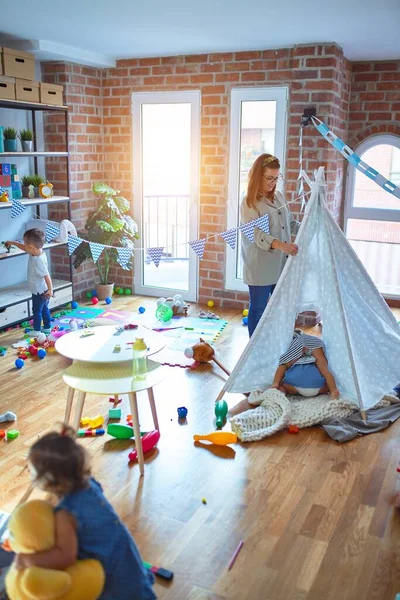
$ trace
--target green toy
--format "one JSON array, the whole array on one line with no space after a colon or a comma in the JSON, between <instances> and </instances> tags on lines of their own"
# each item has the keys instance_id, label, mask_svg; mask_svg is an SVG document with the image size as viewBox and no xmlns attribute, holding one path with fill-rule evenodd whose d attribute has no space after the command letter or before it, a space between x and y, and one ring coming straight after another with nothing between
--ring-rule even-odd
<instances>
[{"instance_id":1,"label":"green toy","mask_svg":"<svg viewBox=\"0 0 400 600\"><path fill-rule=\"evenodd\" d=\"M7 439L12 440L13 440L19 437L20 433L18 430L17 430L12 429L7 431Z\"/></svg>"},{"instance_id":2,"label":"green toy","mask_svg":"<svg viewBox=\"0 0 400 600\"><path fill-rule=\"evenodd\" d=\"M173 309L169 306L165 304L161 304L157 309L156 312L156 316L157 320L164 322L166 322L173 318Z\"/></svg>"},{"instance_id":3,"label":"green toy","mask_svg":"<svg viewBox=\"0 0 400 600\"><path fill-rule=\"evenodd\" d=\"M126 296L127 295L131 295L132 294L132 290L130 288L126 288L124 292Z\"/></svg>"},{"instance_id":4,"label":"green toy","mask_svg":"<svg viewBox=\"0 0 400 600\"><path fill-rule=\"evenodd\" d=\"M117 294L121 295L124 294L124 290L122 288L118 288L117 290Z\"/></svg>"},{"instance_id":5,"label":"green toy","mask_svg":"<svg viewBox=\"0 0 400 600\"><path fill-rule=\"evenodd\" d=\"M228 406L225 400L219 400L215 405L216 426L218 429L222 428L226 420L226 418L228 410Z\"/></svg>"},{"instance_id":6,"label":"green toy","mask_svg":"<svg viewBox=\"0 0 400 600\"><path fill-rule=\"evenodd\" d=\"M87 291L85 294L85 296L87 299L91 299L92 298L92 294L91 291Z\"/></svg>"},{"instance_id":7,"label":"green toy","mask_svg":"<svg viewBox=\"0 0 400 600\"><path fill-rule=\"evenodd\" d=\"M128 425L114 423L110 423L107 427L107 434L118 439L129 439L134 437L133 428ZM141 438L146 432L140 432Z\"/></svg>"},{"instance_id":8,"label":"green toy","mask_svg":"<svg viewBox=\"0 0 400 600\"><path fill-rule=\"evenodd\" d=\"M108 415L110 419L120 419L121 417L121 409L119 408L111 408L113 409L109 409L109 415Z\"/></svg>"}]
</instances>

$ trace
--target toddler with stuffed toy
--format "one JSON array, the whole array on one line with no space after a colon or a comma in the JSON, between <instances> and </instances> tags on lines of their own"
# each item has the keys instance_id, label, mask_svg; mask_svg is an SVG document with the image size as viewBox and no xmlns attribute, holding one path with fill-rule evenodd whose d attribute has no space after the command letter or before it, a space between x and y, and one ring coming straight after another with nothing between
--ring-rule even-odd
<instances>
[{"instance_id":1,"label":"toddler with stuffed toy","mask_svg":"<svg viewBox=\"0 0 400 600\"><path fill-rule=\"evenodd\" d=\"M97 559L102 565L105 575L105 584L99 600L154 600L156 596L152 588L154 577L144 566L135 543L130 533L105 497L99 483L92 477L87 453L83 446L77 443L72 429L64 427L61 433L52 432L45 435L34 444L29 452L28 461L34 486L57 496L58 503L55 509L55 545L51 550L30 554L17 554L15 561L16 568L22 570L33 566L59 570L67 569L79 559Z\"/></svg>"}]
</instances>

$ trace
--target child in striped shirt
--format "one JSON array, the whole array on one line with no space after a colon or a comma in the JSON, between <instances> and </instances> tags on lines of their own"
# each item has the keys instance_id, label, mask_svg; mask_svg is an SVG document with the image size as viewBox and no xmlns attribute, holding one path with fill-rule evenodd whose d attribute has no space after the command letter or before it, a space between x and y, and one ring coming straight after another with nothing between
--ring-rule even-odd
<instances>
[{"instance_id":1,"label":"child in striped shirt","mask_svg":"<svg viewBox=\"0 0 400 600\"><path fill-rule=\"evenodd\" d=\"M278 389L287 394L294 395L300 394L301 396L308 397L316 396L322 394L330 393L332 400L338 400L339 394L334 377L328 368L328 364L325 353L325 344L319 337L305 334L300 329L295 329L292 341L287 351L280 357L279 366L275 374L274 380L271 387Z\"/></svg>"}]
</instances>

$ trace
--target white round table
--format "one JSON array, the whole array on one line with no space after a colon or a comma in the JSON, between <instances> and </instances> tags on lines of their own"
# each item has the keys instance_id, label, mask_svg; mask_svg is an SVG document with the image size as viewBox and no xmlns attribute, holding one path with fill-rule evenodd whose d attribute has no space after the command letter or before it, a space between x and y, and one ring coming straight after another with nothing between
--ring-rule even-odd
<instances>
[{"instance_id":1,"label":"white round table","mask_svg":"<svg viewBox=\"0 0 400 600\"><path fill-rule=\"evenodd\" d=\"M73 364L63 373L63 380L68 386L67 404L64 419L65 423L69 423L71 414L75 390L78 391L77 405L73 421L73 427L77 432L82 416L86 393L111 396L118 400L120 394L128 394L132 416L140 473L144 475L144 460L140 434L140 428L136 392L147 390L150 405L155 429L159 429L153 390L153 386L161 381L163 369L158 363L148 360L149 370L145 379L137 381L133 377L132 344L136 337L143 338L148 347L148 357L160 351L165 345L164 337L140 326L136 329L117 331L116 326L98 326L91 329L81 329L64 335L56 341L55 348L62 355L73 360ZM93 335L84 335L88 331L92 331Z\"/></svg>"},{"instance_id":2,"label":"white round table","mask_svg":"<svg viewBox=\"0 0 400 600\"><path fill-rule=\"evenodd\" d=\"M148 347L148 356L152 355L160 351L165 345L165 338L160 334L140 326L136 329L126 330L118 332L115 326L99 326L89 329L82 329L65 334L56 341L55 346L57 352L70 359L94 363L115 363L127 361L132 359L132 344L137 337L143 338ZM115 351L115 346L120 346L120 351ZM88 331L94 333L91 335L85 335Z\"/></svg>"}]
</instances>

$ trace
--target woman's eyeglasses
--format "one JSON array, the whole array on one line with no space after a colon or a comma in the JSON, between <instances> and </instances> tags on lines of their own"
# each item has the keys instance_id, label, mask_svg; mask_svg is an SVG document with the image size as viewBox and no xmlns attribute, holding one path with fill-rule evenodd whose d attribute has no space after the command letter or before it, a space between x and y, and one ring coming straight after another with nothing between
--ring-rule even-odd
<instances>
[{"instance_id":1,"label":"woman's eyeglasses","mask_svg":"<svg viewBox=\"0 0 400 600\"><path fill-rule=\"evenodd\" d=\"M263 176L269 184L272 184L277 182L282 179L282 174L280 174L276 177L272 177L263 175Z\"/></svg>"}]
</instances>

